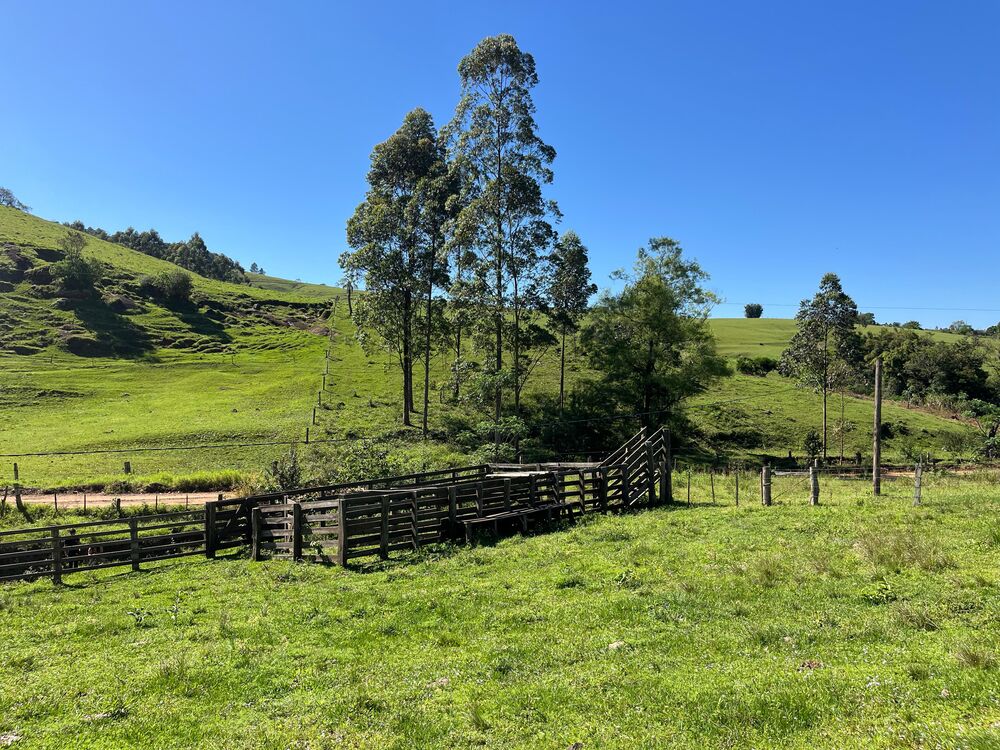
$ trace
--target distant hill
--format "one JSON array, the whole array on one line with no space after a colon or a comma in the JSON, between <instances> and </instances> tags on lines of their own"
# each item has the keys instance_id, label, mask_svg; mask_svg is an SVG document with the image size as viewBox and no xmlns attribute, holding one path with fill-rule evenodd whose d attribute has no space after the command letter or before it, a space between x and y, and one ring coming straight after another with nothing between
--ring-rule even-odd
<instances>
[{"instance_id":1,"label":"distant hill","mask_svg":"<svg viewBox=\"0 0 1000 750\"><path fill-rule=\"evenodd\" d=\"M241 350L240 333L253 329L322 328L321 317L338 290L326 287L307 287L275 278L270 285L255 286L225 282L192 273L191 301L173 304L149 293L144 280L179 268L176 264L87 234L83 255L99 262L104 271L97 295L63 292L53 278L53 265L65 256L59 244L71 229L14 209L0 208L0 352L23 355L44 353L102 357L154 357L163 351L230 352ZM241 343L257 348L259 336L252 336L254 341Z\"/></svg>"}]
</instances>

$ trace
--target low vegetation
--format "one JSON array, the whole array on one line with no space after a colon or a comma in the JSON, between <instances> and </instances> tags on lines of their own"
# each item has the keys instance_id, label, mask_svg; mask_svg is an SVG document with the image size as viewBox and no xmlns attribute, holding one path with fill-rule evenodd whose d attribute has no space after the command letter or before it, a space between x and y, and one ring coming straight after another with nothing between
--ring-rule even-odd
<instances>
[{"instance_id":1,"label":"low vegetation","mask_svg":"<svg viewBox=\"0 0 1000 750\"><path fill-rule=\"evenodd\" d=\"M149 572L71 574L62 590L45 581L0 587L0 737L17 737L15 748L99 747L528 747L993 748L1000 742L997 712L1000 574L996 553L996 479L950 479L928 474L922 507L911 507L909 482L886 482L886 497L873 501L864 483L824 480L820 507L808 507L801 480L781 479L774 508L762 508L747 474L740 508L732 506L732 478L716 477L717 505L711 506L708 476L695 475L692 506L624 516L592 517L572 528L470 548L444 546L351 570L231 558L160 564Z\"/></svg>"}]
</instances>

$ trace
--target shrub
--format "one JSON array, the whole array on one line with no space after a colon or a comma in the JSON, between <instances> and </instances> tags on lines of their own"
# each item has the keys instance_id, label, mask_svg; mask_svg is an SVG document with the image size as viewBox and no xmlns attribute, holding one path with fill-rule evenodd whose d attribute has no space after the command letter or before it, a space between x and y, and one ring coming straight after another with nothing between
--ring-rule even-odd
<instances>
[{"instance_id":1,"label":"shrub","mask_svg":"<svg viewBox=\"0 0 1000 750\"><path fill-rule=\"evenodd\" d=\"M822 439L816 430L809 430L804 440L803 447L807 456L811 459L817 457L822 449Z\"/></svg>"},{"instance_id":2,"label":"shrub","mask_svg":"<svg viewBox=\"0 0 1000 750\"><path fill-rule=\"evenodd\" d=\"M763 307L760 303L751 303L746 305L744 309L745 317L753 319L762 317Z\"/></svg>"},{"instance_id":3,"label":"shrub","mask_svg":"<svg viewBox=\"0 0 1000 750\"><path fill-rule=\"evenodd\" d=\"M765 356L752 357L744 355L740 355L736 361L736 367L737 371L743 374L764 377L770 372L777 370L778 366L778 361L773 358Z\"/></svg>"},{"instance_id":4,"label":"shrub","mask_svg":"<svg viewBox=\"0 0 1000 750\"><path fill-rule=\"evenodd\" d=\"M143 277L140 281L140 289L142 293L148 296L175 303L182 303L190 301L193 286L191 275L180 269L176 269L163 272L154 276Z\"/></svg>"},{"instance_id":5,"label":"shrub","mask_svg":"<svg viewBox=\"0 0 1000 750\"><path fill-rule=\"evenodd\" d=\"M80 291L93 292L103 277L103 266L98 260L84 257L79 249L73 248L67 250L64 259L51 265L52 276L59 282L60 288L65 291Z\"/></svg>"}]
</instances>

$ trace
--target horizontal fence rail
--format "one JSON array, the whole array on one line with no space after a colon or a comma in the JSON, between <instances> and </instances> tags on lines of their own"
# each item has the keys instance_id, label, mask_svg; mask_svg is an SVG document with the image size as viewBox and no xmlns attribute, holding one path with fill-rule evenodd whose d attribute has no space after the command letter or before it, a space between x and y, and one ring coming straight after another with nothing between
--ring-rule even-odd
<instances>
[{"instance_id":1,"label":"horizontal fence rail","mask_svg":"<svg viewBox=\"0 0 1000 750\"><path fill-rule=\"evenodd\" d=\"M249 514L244 500L220 500L207 503L203 509L162 513L17 530L0 531L0 582L48 577L58 584L66 574L123 566L136 570L144 563L201 554L214 558L217 551L245 545L249 539Z\"/></svg>"}]
</instances>

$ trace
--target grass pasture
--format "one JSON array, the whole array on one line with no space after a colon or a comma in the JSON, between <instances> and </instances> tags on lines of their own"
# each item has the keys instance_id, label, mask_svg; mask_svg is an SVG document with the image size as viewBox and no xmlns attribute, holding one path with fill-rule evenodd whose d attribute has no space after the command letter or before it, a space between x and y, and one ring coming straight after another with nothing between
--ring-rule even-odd
<instances>
[{"instance_id":1,"label":"grass pasture","mask_svg":"<svg viewBox=\"0 0 1000 750\"><path fill-rule=\"evenodd\" d=\"M592 516L576 526L469 548L446 546L351 570L277 562L253 563L238 557L164 564L148 572L71 575L61 590L44 581L0 587L0 737L16 737L15 748L93 747L362 748L690 748L994 748L1000 744L1000 527L996 476L957 479L927 475L922 506L912 507L909 480L888 481L884 498L873 500L864 483L823 479L822 505L810 508L798 477L775 480L776 506L764 509L747 474L739 509L731 503L732 478L717 478L717 505L710 504L707 476L696 475L692 507L665 508L624 516Z\"/></svg>"}]
</instances>

